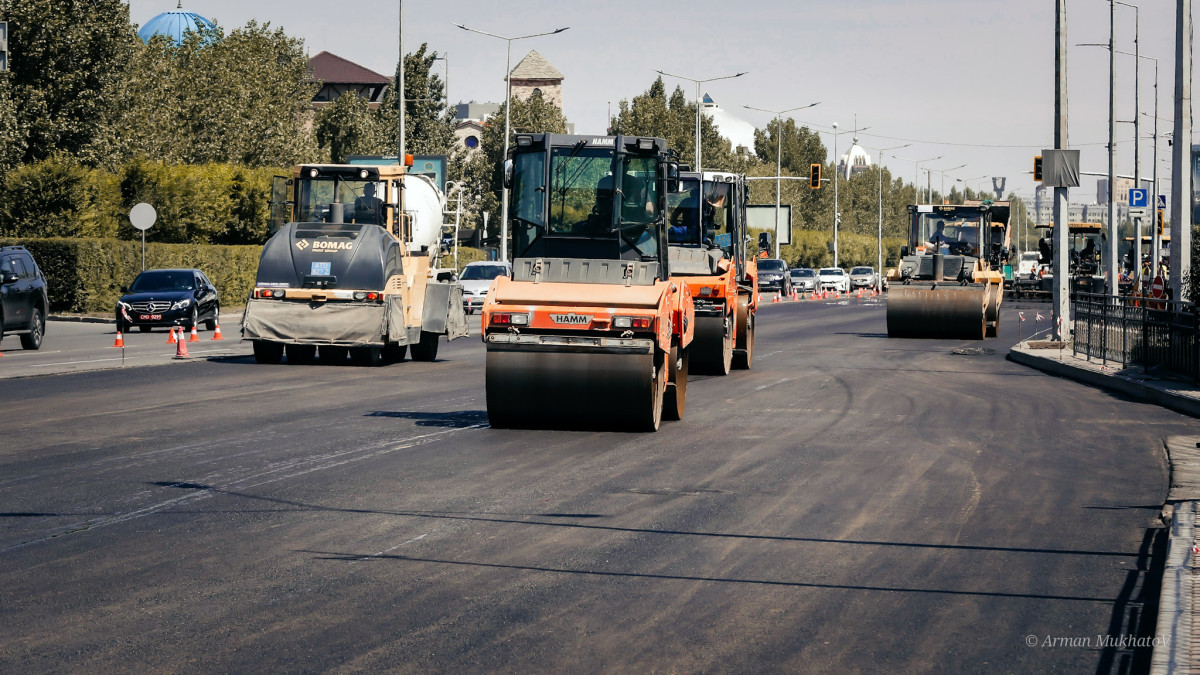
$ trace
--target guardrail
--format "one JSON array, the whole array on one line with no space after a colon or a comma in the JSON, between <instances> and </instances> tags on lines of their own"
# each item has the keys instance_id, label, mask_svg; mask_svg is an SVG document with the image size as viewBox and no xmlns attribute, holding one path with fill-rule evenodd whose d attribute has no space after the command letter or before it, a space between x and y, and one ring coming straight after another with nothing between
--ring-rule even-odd
<instances>
[{"instance_id":1,"label":"guardrail","mask_svg":"<svg viewBox=\"0 0 1200 675\"><path fill-rule=\"evenodd\" d=\"M1137 365L1147 368L1159 367L1188 377L1200 383L1200 306L1193 303L1133 296L1110 296L1102 294L1076 293L1071 297L1073 329L1072 349L1074 354L1099 359L1103 364L1118 363L1123 367Z\"/></svg>"}]
</instances>

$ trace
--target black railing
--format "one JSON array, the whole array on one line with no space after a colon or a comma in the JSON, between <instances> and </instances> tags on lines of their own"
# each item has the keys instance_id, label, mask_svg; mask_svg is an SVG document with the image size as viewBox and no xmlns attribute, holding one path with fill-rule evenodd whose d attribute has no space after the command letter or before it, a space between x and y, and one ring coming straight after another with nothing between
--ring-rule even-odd
<instances>
[{"instance_id":1,"label":"black railing","mask_svg":"<svg viewBox=\"0 0 1200 675\"><path fill-rule=\"evenodd\" d=\"M1102 364L1138 365L1144 368L1162 368L1200 381L1200 306L1190 303L1139 297L1078 293L1072 295L1073 333L1073 353L1085 355L1089 360L1099 359Z\"/></svg>"}]
</instances>

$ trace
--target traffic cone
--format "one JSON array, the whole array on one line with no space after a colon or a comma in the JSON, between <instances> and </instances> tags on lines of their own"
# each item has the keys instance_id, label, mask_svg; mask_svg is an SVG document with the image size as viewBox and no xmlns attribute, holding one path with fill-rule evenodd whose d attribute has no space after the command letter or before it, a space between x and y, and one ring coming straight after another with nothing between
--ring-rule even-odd
<instances>
[{"instance_id":1,"label":"traffic cone","mask_svg":"<svg viewBox=\"0 0 1200 675\"><path fill-rule=\"evenodd\" d=\"M169 335L168 339L165 344L176 344L175 330L175 326L172 326Z\"/></svg>"},{"instance_id":2,"label":"traffic cone","mask_svg":"<svg viewBox=\"0 0 1200 675\"><path fill-rule=\"evenodd\" d=\"M177 347L177 351L174 357L176 359L185 359L190 358L186 344L186 342L182 334L182 329L180 326L180 336L176 343ZM174 332L174 327L171 331Z\"/></svg>"},{"instance_id":3,"label":"traffic cone","mask_svg":"<svg viewBox=\"0 0 1200 675\"><path fill-rule=\"evenodd\" d=\"M195 324L192 325L188 342L198 342L199 340L197 329Z\"/></svg>"},{"instance_id":4,"label":"traffic cone","mask_svg":"<svg viewBox=\"0 0 1200 675\"><path fill-rule=\"evenodd\" d=\"M119 329L116 334L116 338L114 344L111 346L114 348L124 348L125 346L122 333Z\"/></svg>"},{"instance_id":5,"label":"traffic cone","mask_svg":"<svg viewBox=\"0 0 1200 675\"><path fill-rule=\"evenodd\" d=\"M780 302L780 294L773 294L772 297L772 303L776 303Z\"/></svg>"},{"instance_id":6,"label":"traffic cone","mask_svg":"<svg viewBox=\"0 0 1200 675\"><path fill-rule=\"evenodd\" d=\"M221 333L221 329L220 328L219 323L216 323L214 331L211 340L222 340L224 339Z\"/></svg>"}]
</instances>

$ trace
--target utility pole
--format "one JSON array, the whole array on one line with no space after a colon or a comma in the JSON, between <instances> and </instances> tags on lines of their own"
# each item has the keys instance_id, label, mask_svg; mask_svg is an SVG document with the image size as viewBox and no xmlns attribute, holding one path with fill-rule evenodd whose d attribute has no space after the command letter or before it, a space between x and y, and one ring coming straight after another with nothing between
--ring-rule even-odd
<instances>
[{"instance_id":1,"label":"utility pole","mask_svg":"<svg viewBox=\"0 0 1200 675\"><path fill-rule=\"evenodd\" d=\"M399 44L398 89L397 95L398 101L398 163L401 167L405 166L406 145L405 140L405 73L403 35L403 0L399 0L399 26L398 30Z\"/></svg>"},{"instance_id":2,"label":"utility pole","mask_svg":"<svg viewBox=\"0 0 1200 675\"><path fill-rule=\"evenodd\" d=\"M1177 0L1174 127L1172 161L1170 284L1174 300L1191 301L1189 290L1183 287L1183 275L1191 269L1192 212L1191 121L1192 112L1191 97L1192 28L1191 21L1191 0Z\"/></svg>"},{"instance_id":3,"label":"utility pole","mask_svg":"<svg viewBox=\"0 0 1200 675\"><path fill-rule=\"evenodd\" d=\"M1055 186L1053 209L1055 226L1054 233L1053 269L1054 276L1053 305L1054 335L1056 340L1065 342L1070 314L1067 249L1069 238L1068 188ZM1055 110L1054 133L1055 150L1066 150L1068 143L1066 58L1067 60L1066 0L1056 0L1055 57ZM1182 2L1191 0L1178 0Z\"/></svg>"},{"instance_id":4,"label":"utility pole","mask_svg":"<svg viewBox=\"0 0 1200 675\"><path fill-rule=\"evenodd\" d=\"M1108 224L1107 228L1108 240L1104 249L1105 267L1109 295L1114 296L1119 294L1118 225L1116 221L1115 184L1115 119L1116 115L1115 98L1115 1L1110 0L1110 37L1108 47L1110 59L1109 100L1108 170L1107 211Z\"/></svg>"}]
</instances>

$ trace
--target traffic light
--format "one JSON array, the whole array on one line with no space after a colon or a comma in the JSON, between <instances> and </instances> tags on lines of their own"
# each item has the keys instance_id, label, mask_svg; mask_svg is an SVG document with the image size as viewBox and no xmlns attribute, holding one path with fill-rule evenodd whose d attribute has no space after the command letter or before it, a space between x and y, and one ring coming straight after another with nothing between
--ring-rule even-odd
<instances>
[{"instance_id":1,"label":"traffic light","mask_svg":"<svg viewBox=\"0 0 1200 675\"><path fill-rule=\"evenodd\" d=\"M1157 231L1160 238L1163 234L1164 228L1164 209L1157 209Z\"/></svg>"},{"instance_id":2,"label":"traffic light","mask_svg":"<svg viewBox=\"0 0 1200 675\"><path fill-rule=\"evenodd\" d=\"M810 187L814 189L819 189L821 186L821 164L817 163L810 163Z\"/></svg>"},{"instance_id":3,"label":"traffic light","mask_svg":"<svg viewBox=\"0 0 1200 675\"><path fill-rule=\"evenodd\" d=\"M8 39L7 22L0 21L0 72L8 72L8 66L7 61L8 53Z\"/></svg>"},{"instance_id":4,"label":"traffic light","mask_svg":"<svg viewBox=\"0 0 1200 675\"><path fill-rule=\"evenodd\" d=\"M1039 182L1043 180L1042 163L1042 156L1034 156L1034 180Z\"/></svg>"}]
</instances>

